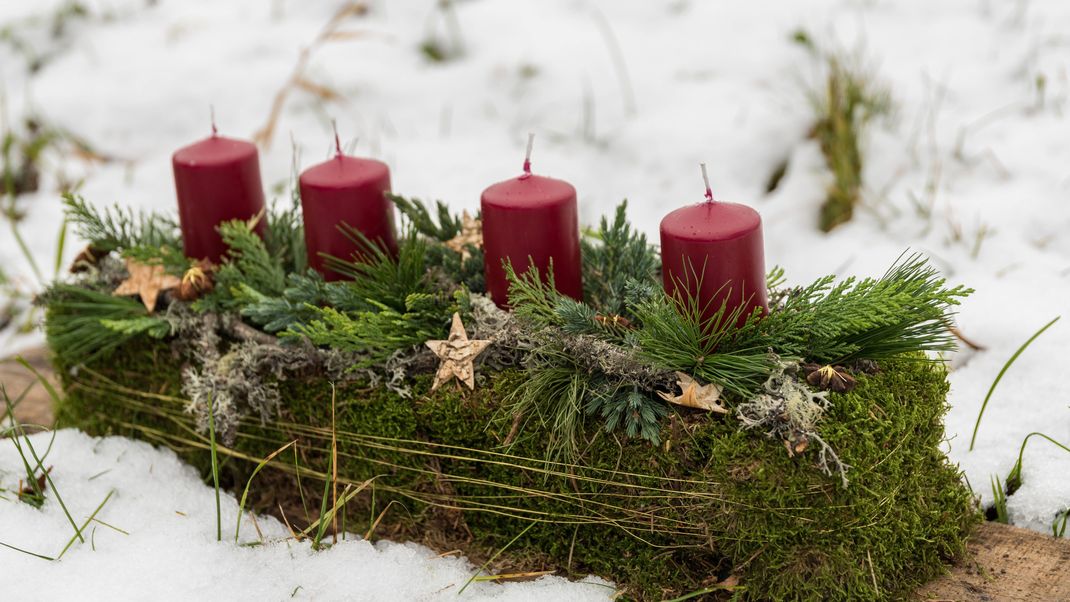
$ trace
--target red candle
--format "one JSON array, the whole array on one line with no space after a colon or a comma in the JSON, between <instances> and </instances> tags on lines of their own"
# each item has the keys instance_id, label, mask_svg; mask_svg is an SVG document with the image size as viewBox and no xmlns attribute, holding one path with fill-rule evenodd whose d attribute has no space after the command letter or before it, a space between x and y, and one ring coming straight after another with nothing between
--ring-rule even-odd
<instances>
[{"instance_id":1,"label":"red candle","mask_svg":"<svg viewBox=\"0 0 1070 602\"><path fill-rule=\"evenodd\" d=\"M261 213L265 207L256 146L249 142L219 136L213 123L212 136L176 151L172 158L185 256L190 258L205 259L218 263L227 248L216 228L222 222L236 219L247 220ZM264 226L262 221L257 228L262 234Z\"/></svg>"},{"instance_id":2,"label":"red candle","mask_svg":"<svg viewBox=\"0 0 1070 602\"><path fill-rule=\"evenodd\" d=\"M505 307L508 299L508 284L503 263L507 259L518 274L526 273L531 265L535 266L545 282L551 266L557 291L580 301L583 295L576 190L568 182L531 174L530 168L532 137L530 137L522 175L490 186L482 193L481 202L486 284L487 289L498 306Z\"/></svg>"},{"instance_id":3,"label":"red candle","mask_svg":"<svg viewBox=\"0 0 1070 602\"><path fill-rule=\"evenodd\" d=\"M393 207L385 194L390 191L390 175L387 165L379 161L343 155L336 133L336 156L306 170L300 175L299 182L304 222L304 230L309 264L328 280L337 280L346 277L326 267L326 256L349 259L363 250L337 227L344 223L362 233L366 238L393 255L397 253Z\"/></svg>"},{"instance_id":4,"label":"red candle","mask_svg":"<svg viewBox=\"0 0 1070 602\"><path fill-rule=\"evenodd\" d=\"M742 306L739 325L757 308L767 311L767 298L761 218L756 211L744 205L714 201L703 163L702 170L706 185L706 201L674 210L663 219L660 226L663 280L665 291L675 298L696 300L705 320L709 320L724 304L726 316Z\"/></svg>"}]
</instances>

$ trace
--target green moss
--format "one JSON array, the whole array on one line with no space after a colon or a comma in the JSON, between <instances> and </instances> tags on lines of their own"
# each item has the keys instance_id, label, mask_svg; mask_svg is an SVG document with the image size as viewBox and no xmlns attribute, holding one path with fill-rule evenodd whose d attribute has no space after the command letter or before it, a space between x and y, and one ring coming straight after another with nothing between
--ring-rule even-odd
<instances>
[{"instance_id":1,"label":"green moss","mask_svg":"<svg viewBox=\"0 0 1070 602\"><path fill-rule=\"evenodd\" d=\"M375 508L363 494L347 509L349 530L363 531L379 511L395 500L375 535L420 541L441 549L461 548L478 561L505 544L530 523L524 517L542 520L509 550L504 565L527 570L554 569L573 577L594 573L616 581L635 599L660 599L688 593L736 572L742 579L741 599L885 600L901 598L940 571L947 560L963 552L964 540L980 516L959 472L940 452L947 385L943 369L929 362L887 361L881 374L859 377L859 387L849 394L834 395L819 432L851 468L849 488L815 468L817 448L790 458L780 442L740 430L735 419L678 419L664 430L660 447L607 434L592 423L585 429L584 466L549 466L540 461L544 438L529 432L506 449L513 421L501 411L500 402L524 375L513 372L496 373L478 392L463 394L452 387L430 395L428 378L417 379L412 400L357 384L339 386L336 396L341 476L356 482L375 476ZM172 401L118 392L102 376L138 391L179 397L179 365L165 344L148 342L121 349L115 356L75 373L58 358L68 395L58 412L62 422L94 432L161 437L150 428L172 434L164 439L197 466L206 467L207 452L181 444L193 437L174 420L145 407ZM325 470L329 440L293 425L330 428L331 388L324 380L295 378L280 383L286 410L277 424L245 423L234 448L252 457L263 457L291 438L298 438L304 467ZM252 463L233 460L226 465L232 483L243 483ZM298 495L291 481L273 482L272 502ZM306 496L320 488L305 481Z\"/></svg>"}]
</instances>

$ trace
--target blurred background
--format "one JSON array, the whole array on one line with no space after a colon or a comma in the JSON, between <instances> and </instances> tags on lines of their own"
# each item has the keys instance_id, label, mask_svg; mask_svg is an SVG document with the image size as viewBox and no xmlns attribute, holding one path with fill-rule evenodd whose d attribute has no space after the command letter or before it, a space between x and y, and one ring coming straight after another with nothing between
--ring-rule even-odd
<instances>
[{"instance_id":1,"label":"blurred background","mask_svg":"<svg viewBox=\"0 0 1070 602\"><path fill-rule=\"evenodd\" d=\"M752 205L764 216L767 266L783 265L792 284L828 274L877 276L908 248L925 252L950 280L977 289L959 314L959 331L972 343L953 356L949 448L983 497L990 475L1007 473L1023 435L1039 428L1061 441L1070 440L1070 395L1061 351L1070 345L1070 324L1058 324L1037 341L1002 381L972 454L963 447L991 380L1018 346L1049 319L1070 311L1070 3L1054 0L865 0L713 2L426 0L348 2L340 0L38 0L0 2L0 209L0 357L41 345L32 299L43 283L63 272L82 246L71 234L62 241L61 193L74 191L94 203L173 212L176 208L170 154L210 133L210 106L221 134L258 141L267 196L288 204L294 170L325 159L333 149L332 119L348 151L388 162L397 193L475 211L483 188L520 172L527 133L535 132L534 171L573 182L579 193L581 220L591 225L627 197L632 220L656 242L660 218L676 207L703 199L698 163L708 163L715 198ZM1054 514L1070 505L1069 455L1037 445L1020 491L1010 501L1014 522L1046 531Z\"/></svg>"}]
</instances>

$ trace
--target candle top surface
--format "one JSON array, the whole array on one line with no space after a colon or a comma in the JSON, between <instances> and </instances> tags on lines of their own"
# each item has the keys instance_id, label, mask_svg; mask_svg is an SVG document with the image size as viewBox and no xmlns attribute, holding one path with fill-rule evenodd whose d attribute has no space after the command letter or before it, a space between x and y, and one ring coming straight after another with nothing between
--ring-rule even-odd
<instances>
[{"instance_id":1,"label":"candle top surface","mask_svg":"<svg viewBox=\"0 0 1070 602\"><path fill-rule=\"evenodd\" d=\"M482 192L482 202L494 206L506 208L533 208L557 204L569 200L576 198L576 189L567 182L547 177L528 174L522 176L509 179L492 185Z\"/></svg>"},{"instance_id":2,"label":"candle top surface","mask_svg":"<svg viewBox=\"0 0 1070 602\"><path fill-rule=\"evenodd\" d=\"M370 181L376 181L389 176L389 167L384 163L375 159L361 158L343 155L338 155L309 168L300 174L300 183L305 186L309 186L321 188L340 188L364 184Z\"/></svg>"},{"instance_id":3,"label":"candle top surface","mask_svg":"<svg viewBox=\"0 0 1070 602\"><path fill-rule=\"evenodd\" d=\"M752 208L742 204L713 201L707 201L679 208L666 215L661 222L660 229L663 234L669 233L680 239L699 241L715 241L732 239L752 231L760 226L761 219L758 213Z\"/></svg>"},{"instance_id":4,"label":"candle top surface","mask_svg":"<svg viewBox=\"0 0 1070 602\"><path fill-rule=\"evenodd\" d=\"M180 149L173 154L173 161L177 164L212 166L235 162L257 154L256 146L250 142L216 135L194 143Z\"/></svg>"}]
</instances>

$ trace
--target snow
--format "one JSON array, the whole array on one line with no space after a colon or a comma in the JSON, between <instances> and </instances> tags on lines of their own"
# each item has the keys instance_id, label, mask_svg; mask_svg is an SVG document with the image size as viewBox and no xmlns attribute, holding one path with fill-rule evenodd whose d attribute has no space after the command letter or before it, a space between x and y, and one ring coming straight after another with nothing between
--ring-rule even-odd
<instances>
[{"instance_id":1,"label":"snow","mask_svg":"<svg viewBox=\"0 0 1070 602\"><path fill-rule=\"evenodd\" d=\"M442 556L422 545L367 541L353 535L324 550L312 551L309 541L293 542L285 525L269 516L256 519L266 544L240 547L233 542L238 503L230 494L222 499L223 542L216 541L215 492L171 451L121 437L92 438L74 429L59 430L45 465L54 467L50 477L78 525L82 525L111 491L112 495L85 532L85 543L72 546L59 562L51 562L0 547L0 563L5 577L23 575L31 578L4 579L5 600L208 600L516 600L605 600L615 592L611 584L593 577L575 583L552 575L523 583L472 582L460 597L457 593L477 569L462 557ZM13 444L0 445L0 482L5 500L0 500L0 541L46 556L56 556L73 536L73 529L51 491L41 510L12 500L20 478L26 476ZM260 541L248 514L242 521L240 543ZM39 454L48 447L51 435L44 432L30 437Z\"/></svg>"},{"instance_id":2,"label":"snow","mask_svg":"<svg viewBox=\"0 0 1070 602\"><path fill-rule=\"evenodd\" d=\"M958 314L959 329L986 349L952 355L948 451L985 503L991 500L990 477L1005 478L1027 433L1039 430L1064 443L1070 441L1065 350L1070 344L1070 127L1070 4L1060 1L928 0L753 2L626 2L473 0L453 3L464 55L441 65L428 62L417 49L431 35L450 46L450 24L434 0L380 1L341 27L348 35L313 48L305 78L338 93L336 102L297 89L287 96L273 143L261 156L266 188L276 196L289 177L294 144L306 166L329 153L331 118L356 152L388 161L397 192L475 210L483 187L519 172L528 131L535 131L534 170L569 180L579 190L582 220L590 224L627 196L634 222L656 240L658 220L671 209L703 198L698 162L708 163L716 197L753 205L764 216L767 263L782 265L793 282L806 282L822 274L878 275L906 248L924 251L951 281L977 289ZM92 17L71 26L62 42L51 41L44 26L24 26L40 48L58 47L53 60L31 75L19 54L0 41L0 73L7 121L31 112L76 133L119 161L98 165L50 153L43 190L20 201L30 214L21 227L39 263L51 266L60 214L56 174L86 178L79 191L93 202L174 210L169 153L208 133L208 106L214 106L221 132L247 138L265 124L274 97L307 47L339 6L339 1L98 0L86 3ZM799 28L869 65L894 94L895 115L875 125L864 142L866 198L854 221L825 236L814 225L829 177L816 144L805 136L813 118L806 91L820 85L821 65L788 38ZM1043 531L1070 502L1070 454L1036 437L1025 451L1022 489L1008 499L1012 523ZM1034 331L1057 315L1065 316L1029 348L1008 372L991 399L973 451L967 450L973 425L988 388L1005 361ZM34 281L13 239L0 238L0 263L32 290ZM3 3L0 22L23 22L63 2ZM0 334L0 349L10 352L40 341L40 334L16 336ZM768 195L764 188L769 175L785 157L791 160L781 186Z\"/></svg>"}]
</instances>

